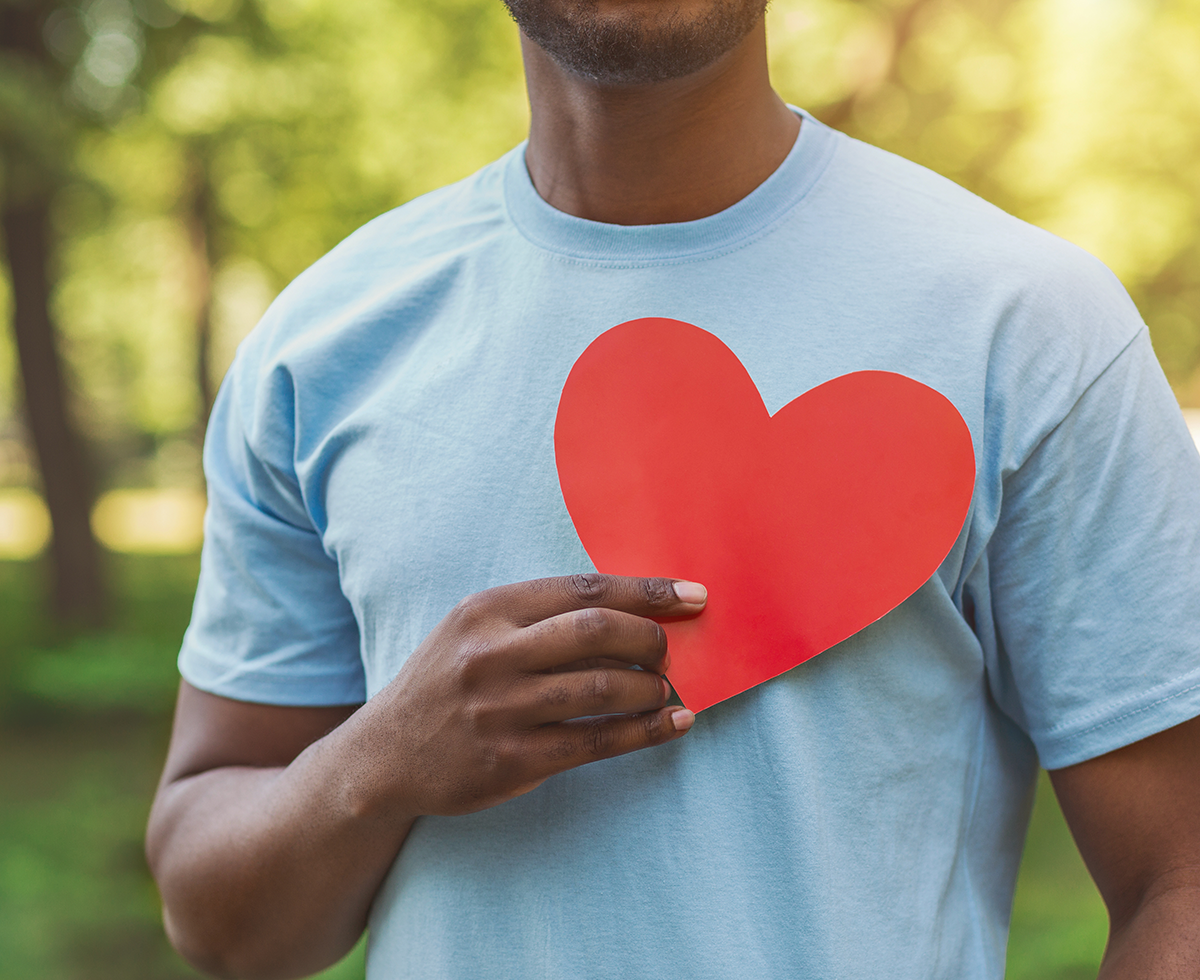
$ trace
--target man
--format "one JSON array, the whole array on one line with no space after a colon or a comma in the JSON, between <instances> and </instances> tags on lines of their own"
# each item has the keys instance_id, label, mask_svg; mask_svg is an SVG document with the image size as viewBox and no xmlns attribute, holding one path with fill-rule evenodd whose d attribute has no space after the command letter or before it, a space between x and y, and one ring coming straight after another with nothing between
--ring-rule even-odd
<instances>
[{"instance_id":1,"label":"man","mask_svg":"<svg viewBox=\"0 0 1200 980\"><path fill-rule=\"evenodd\" d=\"M1125 292L1094 260L921 169L839 135L785 106L768 85L762 0L509 0L522 33L533 119L528 144L472 177L375 220L292 284L241 349L214 412L206 455L210 502L202 579L184 651L176 729L147 837L171 941L198 966L227 977L299 977L337 960L370 925L369 977L1000 977L1012 891L1037 763L1045 765L1113 919L1104 977L1181 978L1200 974L1200 602L1200 463ZM970 515L942 568L906 602L833 650L696 716L668 700L669 651L653 618L703 615L705 584L593 575L555 478L552 438L556 401L575 357L608 327L643 316L675 317L714 332L740 356L772 411L819 383L859 369L888 369L930 385L951 400L972 430L978 472Z\"/></svg>"}]
</instances>

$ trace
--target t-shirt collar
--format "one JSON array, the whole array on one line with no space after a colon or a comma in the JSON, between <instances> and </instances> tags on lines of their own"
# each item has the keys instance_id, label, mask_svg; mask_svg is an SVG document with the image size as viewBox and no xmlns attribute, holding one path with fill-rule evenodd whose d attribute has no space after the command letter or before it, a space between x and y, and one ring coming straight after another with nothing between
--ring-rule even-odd
<instances>
[{"instance_id":1,"label":"t-shirt collar","mask_svg":"<svg viewBox=\"0 0 1200 980\"><path fill-rule=\"evenodd\" d=\"M504 160L505 197L511 219L526 239L543 248L582 259L621 262L649 262L680 259L731 248L764 230L798 204L820 177L835 149L837 134L802 110L790 106L803 120L795 143L780 166L751 193L727 209L707 217L687 222L629 226L605 223L572 216L549 205L536 191L525 163L526 142L515 148Z\"/></svg>"}]
</instances>

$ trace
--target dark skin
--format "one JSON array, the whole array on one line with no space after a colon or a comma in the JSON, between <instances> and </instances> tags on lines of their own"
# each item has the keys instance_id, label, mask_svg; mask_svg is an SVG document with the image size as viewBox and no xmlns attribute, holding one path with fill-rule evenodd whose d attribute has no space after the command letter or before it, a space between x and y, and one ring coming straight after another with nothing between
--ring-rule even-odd
<instances>
[{"instance_id":1,"label":"dark skin","mask_svg":"<svg viewBox=\"0 0 1200 980\"><path fill-rule=\"evenodd\" d=\"M688 709L666 706L668 654L663 629L649 617L695 616L705 605L703 587L661 579L631 579L591 574L502 586L467 598L434 629L388 686L360 708L275 707L235 702L182 685L169 755L150 819L146 849L163 897L167 933L178 950L199 968L220 976L275 978L306 976L336 961L352 946L365 927L371 901L417 816L469 814L528 792L559 771L681 738L695 719Z\"/></svg>"},{"instance_id":2,"label":"dark skin","mask_svg":"<svg viewBox=\"0 0 1200 980\"><path fill-rule=\"evenodd\" d=\"M1108 754L1050 773L1051 781L1077 845L1107 907L1110 919L1110 933L1099 980L1180 980L1200 976L1200 778L1200 722L1197 718Z\"/></svg>"},{"instance_id":3,"label":"dark skin","mask_svg":"<svg viewBox=\"0 0 1200 980\"><path fill-rule=\"evenodd\" d=\"M521 38L532 111L530 139L525 157L538 194L557 209L583 218L617 224L632 225L696 220L728 208L751 192L778 168L794 144L801 122L772 89L767 72L765 27L761 21L743 42L708 67L688 77L651 85L601 86L564 71L543 51L525 37Z\"/></svg>"},{"instance_id":4,"label":"dark skin","mask_svg":"<svg viewBox=\"0 0 1200 980\"><path fill-rule=\"evenodd\" d=\"M372 900L417 816L477 811L528 792L553 774L600 759L654 747L684 736L695 718L687 709L666 707L668 655L662 631L649 617L696 615L703 609L703 588L656 580L580 576L506 586L467 598L430 634L389 685L362 707L276 707L233 701L181 685L169 755L150 819L146 851L163 896L167 932L177 949L196 966L219 977L280 978L305 976L338 960L362 934ZM559 210L594 220L630 225L699 219L734 204L772 174L792 146L800 123L769 86L764 30L760 20L740 44L686 77L644 85L600 84L565 69L523 37L532 114L527 164L538 192ZM1077 842L1110 911L1112 929L1101 975L1106 980L1179 980L1200 976L1200 726L1198 719L1050 776ZM600 16L631 15L653 21L664 8L650 0L613 0L598 5ZM671 13L683 16L709 0L686 0Z\"/></svg>"}]
</instances>

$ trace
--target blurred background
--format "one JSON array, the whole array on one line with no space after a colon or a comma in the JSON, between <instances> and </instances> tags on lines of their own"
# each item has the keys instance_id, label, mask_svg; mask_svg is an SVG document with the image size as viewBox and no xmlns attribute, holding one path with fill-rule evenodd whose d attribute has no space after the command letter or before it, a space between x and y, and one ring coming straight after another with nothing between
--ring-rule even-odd
<instances>
[{"instance_id":1,"label":"blurred background","mask_svg":"<svg viewBox=\"0 0 1200 980\"><path fill-rule=\"evenodd\" d=\"M166 740L176 676L174 658L189 613L205 502L199 452L208 408L236 346L284 284L356 226L380 212L477 169L524 137L527 115L515 29L495 0L0 0L0 438L0 980L135 980L194 976L162 940L155 894L141 855L141 832ZM784 96L841 129L912 158L1100 256L1122 278L1149 324L1159 358L1196 431L1200 423L1200 172L1200 0L776 0L769 13L774 79ZM1008 973L1019 980L1093 977L1106 939L1106 918L1043 779L1019 884ZM361 948L327 976L362 977Z\"/></svg>"}]
</instances>

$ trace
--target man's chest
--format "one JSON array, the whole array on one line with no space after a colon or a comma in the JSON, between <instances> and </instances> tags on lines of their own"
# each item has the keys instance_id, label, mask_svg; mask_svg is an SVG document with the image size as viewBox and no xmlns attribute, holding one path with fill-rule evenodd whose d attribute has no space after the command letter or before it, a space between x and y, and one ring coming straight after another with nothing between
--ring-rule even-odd
<instances>
[{"instance_id":1,"label":"man's chest","mask_svg":"<svg viewBox=\"0 0 1200 980\"><path fill-rule=\"evenodd\" d=\"M323 544L338 562L341 584L358 621L370 693L381 688L400 668L409 654L461 597L484 589L523 580L593 569L565 506L555 459L554 430L562 377L569 371L574 352L565 344L555 364L528 371L529 352L491 357L486 372L470 371L451 358L411 373L403 371L354 412L327 443L322 505L327 518ZM623 500L611 500L611 521L621 524ZM675 574L665 567L656 574Z\"/></svg>"}]
</instances>

